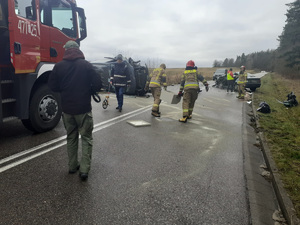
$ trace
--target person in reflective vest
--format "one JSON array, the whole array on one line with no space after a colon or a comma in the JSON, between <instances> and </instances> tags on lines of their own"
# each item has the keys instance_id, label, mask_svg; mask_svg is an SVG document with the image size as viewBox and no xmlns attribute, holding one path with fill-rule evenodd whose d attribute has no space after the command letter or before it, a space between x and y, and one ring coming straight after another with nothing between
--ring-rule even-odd
<instances>
[{"instance_id":1,"label":"person in reflective vest","mask_svg":"<svg viewBox=\"0 0 300 225\"><path fill-rule=\"evenodd\" d=\"M181 78L181 83L180 90L178 94L179 96L183 96L183 101L182 105L183 111L183 118L179 119L179 122L183 122L186 123L187 119L191 119L194 106L196 100L200 91L199 85L199 81L201 81L205 86L207 92L209 89L208 84L204 77L197 72L197 67L195 67L195 62L191 60L186 63L186 68Z\"/></svg>"},{"instance_id":2,"label":"person in reflective vest","mask_svg":"<svg viewBox=\"0 0 300 225\"><path fill-rule=\"evenodd\" d=\"M161 86L163 86L165 90L167 90L166 75L165 71L166 67L166 65L165 64L161 64L159 68L154 69L153 71L148 78L148 79L145 86L145 89L146 93L149 89L149 87L150 87L152 95L154 99L154 101L151 114L156 117L160 117L159 104L160 106L161 100L160 98L161 94Z\"/></svg>"},{"instance_id":3,"label":"person in reflective vest","mask_svg":"<svg viewBox=\"0 0 300 225\"><path fill-rule=\"evenodd\" d=\"M230 89L232 93L234 90L234 86L235 82L234 77L232 70L232 69L231 67L227 73L227 91L228 93Z\"/></svg>"},{"instance_id":4,"label":"person in reflective vest","mask_svg":"<svg viewBox=\"0 0 300 225\"><path fill-rule=\"evenodd\" d=\"M240 99L244 99L245 93L245 87L247 80L247 73L245 71L245 66L241 66L241 70L239 74L238 80L237 84L238 82L238 96L235 96Z\"/></svg>"}]
</instances>

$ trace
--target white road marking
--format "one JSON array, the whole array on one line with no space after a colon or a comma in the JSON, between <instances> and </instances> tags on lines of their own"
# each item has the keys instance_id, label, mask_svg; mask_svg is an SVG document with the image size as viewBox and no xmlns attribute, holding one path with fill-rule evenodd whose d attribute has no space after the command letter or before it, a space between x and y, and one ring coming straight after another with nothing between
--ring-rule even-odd
<instances>
[{"instance_id":1,"label":"white road marking","mask_svg":"<svg viewBox=\"0 0 300 225\"><path fill-rule=\"evenodd\" d=\"M204 97L203 99L202 97L203 100L214 104L216 105L220 105L227 106L229 105L225 103L225 104L222 102L216 102L215 99L209 98ZM221 99L219 100L226 101L222 99Z\"/></svg>"},{"instance_id":2,"label":"white road marking","mask_svg":"<svg viewBox=\"0 0 300 225\"><path fill-rule=\"evenodd\" d=\"M30 160L40 156L44 154L54 150L66 144L66 135L63 136L55 139L32 148L21 152L0 160L0 165L17 159L23 156L25 156L36 151L39 151L40 152L38 152L34 154L18 160L2 167L0 169L0 173L17 166ZM147 111L151 108L152 108L152 104L151 106L147 106L119 116L103 122L94 125L94 128L93 133L94 133L108 127L116 124L120 122ZM40 151L41 149L45 148L47 149ZM55 146L50 147L48 146L53 145Z\"/></svg>"}]
</instances>

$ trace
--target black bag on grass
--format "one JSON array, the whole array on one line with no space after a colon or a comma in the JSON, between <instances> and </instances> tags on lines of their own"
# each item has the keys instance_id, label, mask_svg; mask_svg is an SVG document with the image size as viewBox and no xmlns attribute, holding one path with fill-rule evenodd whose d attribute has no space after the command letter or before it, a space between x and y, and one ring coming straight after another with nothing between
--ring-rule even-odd
<instances>
[{"instance_id":1,"label":"black bag on grass","mask_svg":"<svg viewBox=\"0 0 300 225\"><path fill-rule=\"evenodd\" d=\"M263 113L270 113L271 111L270 106L264 101L263 103L262 101L259 105L259 108L256 110Z\"/></svg>"},{"instance_id":2,"label":"black bag on grass","mask_svg":"<svg viewBox=\"0 0 300 225\"><path fill-rule=\"evenodd\" d=\"M297 100L296 99L296 95L292 92L288 94L287 97L288 98L286 102L285 100L283 103L286 107L290 107L297 106L298 104Z\"/></svg>"}]
</instances>

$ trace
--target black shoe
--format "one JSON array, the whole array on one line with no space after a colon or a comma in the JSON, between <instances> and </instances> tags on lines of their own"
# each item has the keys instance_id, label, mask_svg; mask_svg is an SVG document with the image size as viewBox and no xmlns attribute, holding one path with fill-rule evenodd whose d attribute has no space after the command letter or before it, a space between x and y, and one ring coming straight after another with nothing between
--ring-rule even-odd
<instances>
[{"instance_id":1,"label":"black shoe","mask_svg":"<svg viewBox=\"0 0 300 225\"><path fill-rule=\"evenodd\" d=\"M158 112L154 111L152 111L151 115L155 117L160 117L160 114Z\"/></svg>"},{"instance_id":2,"label":"black shoe","mask_svg":"<svg viewBox=\"0 0 300 225\"><path fill-rule=\"evenodd\" d=\"M121 106L119 109L119 112L123 111L122 110Z\"/></svg>"},{"instance_id":3,"label":"black shoe","mask_svg":"<svg viewBox=\"0 0 300 225\"><path fill-rule=\"evenodd\" d=\"M116 107L116 109L119 109L119 107Z\"/></svg>"},{"instance_id":4,"label":"black shoe","mask_svg":"<svg viewBox=\"0 0 300 225\"><path fill-rule=\"evenodd\" d=\"M80 173L79 175L82 181L83 181L87 180L88 176L88 173Z\"/></svg>"},{"instance_id":5,"label":"black shoe","mask_svg":"<svg viewBox=\"0 0 300 225\"><path fill-rule=\"evenodd\" d=\"M75 169L71 170L69 170L69 174L73 174L77 172L79 170L80 166L79 164Z\"/></svg>"}]
</instances>

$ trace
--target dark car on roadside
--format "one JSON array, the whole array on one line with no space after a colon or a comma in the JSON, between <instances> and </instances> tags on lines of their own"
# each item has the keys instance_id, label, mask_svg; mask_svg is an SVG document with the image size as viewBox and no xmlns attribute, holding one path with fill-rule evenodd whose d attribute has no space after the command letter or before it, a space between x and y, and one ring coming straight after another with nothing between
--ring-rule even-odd
<instances>
[{"instance_id":1,"label":"dark car on roadside","mask_svg":"<svg viewBox=\"0 0 300 225\"><path fill-rule=\"evenodd\" d=\"M247 82L245 88L248 88L252 91L254 91L261 86L261 79L257 77L256 77L253 75L248 73L247 80Z\"/></svg>"},{"instance_id":2,"label":"dark car on roadside","mask_svg":"<svg viewBox=\"0 0 300 225\"><path fill-rule=\"evenodd\" d=\"M213 80L216 81L219 77L223 77L223 76L227 75L227 69L218 69L214 72L213 76Z\"/></svg>"},{"instance_id":3,"label":"dark car on roadside","mask_svg":"<svg viewBox=\"0 0 300 225\"><path fill-rule=\"evenodd\" d=\"M140 96L145 95L145 93L144 88L148 78L149 74L147 65L144 66L140 65L140 61L135 61L131 58L125 58L124 61L127 65L129 70L131 82L131 84L126 90L125 94L132 95L136 95ZM101 62L97 61L95 62L91 62L95 69L98 74L100 75L102 82L103 89L106 91L114 92L114 87L111 87L109 82L110 82L111 69L113 65L117 63L117 61L115 57L113 58L107 57L108 61Z\"/></svg>"},{"instance_id":4,"label":"dark car on roadside","mask_svg":"<svg viewBox=\"0 0 300 225\"><path fill-rule=\"evenodd\" d=\"M260 78L248 73L247 80L245 88L249 88L252 91L254 91L261 86L261 80ZM226 87L227 87L227 75L222 75L224 76L219 76L215 81L214 87L217 87L222 89ZM237 90L237 84L238 80L239 72L235 72L234 75L235 85L234 90Z\"/></svg>"}]
</instances>

